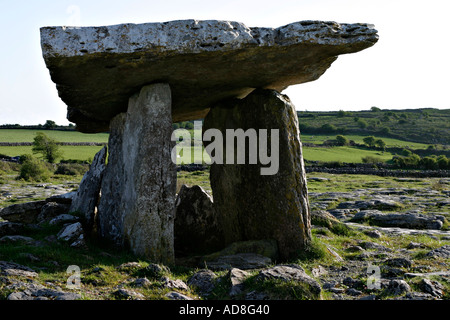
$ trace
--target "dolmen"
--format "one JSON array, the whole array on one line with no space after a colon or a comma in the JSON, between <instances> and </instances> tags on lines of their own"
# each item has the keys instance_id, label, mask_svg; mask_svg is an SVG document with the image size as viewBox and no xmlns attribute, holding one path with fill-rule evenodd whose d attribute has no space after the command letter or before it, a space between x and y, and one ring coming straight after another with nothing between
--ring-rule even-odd
<instances>
[{"instance_id":1,"label":"dolmen","mask_svg":"<svg viewBox=\"0 0 450 320\"><path fill-rule=\"evenodd\" d=\"M214 234L215 249L240 241L270 239L277 241L279 260L293 259L309 246L311 239L310 212L299 128L295 107L289 97L281 93L287 86L317 80L340 55L354 53L373 46L378 40L377 30L370 24L343 24L319 21L300 21L277 28L248 27L240 22L208 20L180 20L161 23L129 24L95 27L44 27L40 29L43 57L60 97L66 103L68 120L75 123L77 130L86 133L110 132L108 151L102 149L80 187L71 210L82 212L98 237L148 259L165 263L174 263L176 231L190 224L175 223L177 209L175 145L178 137L171 127L174 122L203 119L201 136L205 149L211 158L210 176L212 192L212 205L207 204L209 223L199 223L206 228L215 228L213 233L192 227L192 240L203 234ZM182 231L184 241L189 241L189 230Z\"/></svg>"}]
</instances>

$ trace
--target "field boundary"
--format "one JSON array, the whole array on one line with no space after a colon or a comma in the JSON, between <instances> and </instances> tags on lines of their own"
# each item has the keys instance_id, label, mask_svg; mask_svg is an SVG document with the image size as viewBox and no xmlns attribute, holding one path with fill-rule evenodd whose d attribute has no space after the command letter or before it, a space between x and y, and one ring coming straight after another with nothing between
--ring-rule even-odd
<instances>
[{"instance_id":1,"label":"field boundary","mask_svg":"<svg viewBox=\"0 0 450 320\"><path fill-rule=\"evenodd\" d=\"M92 142L58 142L55 144L65 146L106 146L107 144L108 143ZM34 142L0 142L0 146L32 146Z\"/></svg>"},{"instance_id":2,"label":"field boundary","mask_svg":"<svg viewBox=\"0 0 450 320\"><path fill-rule=\"evenodd\" d=\"M370 175L374 175L386 177L399 177L422 178L445 178L450 177L450 170L408 170L394 169L376 168L358 167L348 166L344 167L334 168L319 166L305 166L306 172L309 173L314 172L318 172L334 174L349 174Z\"/></svg>"}]
</instances>

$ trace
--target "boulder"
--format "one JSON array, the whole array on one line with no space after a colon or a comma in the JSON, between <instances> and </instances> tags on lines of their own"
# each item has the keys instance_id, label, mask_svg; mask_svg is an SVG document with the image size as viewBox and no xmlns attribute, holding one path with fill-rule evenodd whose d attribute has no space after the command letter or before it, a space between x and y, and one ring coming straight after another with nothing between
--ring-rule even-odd
<instances>
[{"instance_id":1,"label":"boulder","mask_svg":"<svg viewBox=\"0 0 450 320\"><path fill-rule=\"evenodd\" d=\"M58 290L50 289L44 287L39 285L34 285L33 287L29 286L25 291L15 292L8 295L7 300L77 300L81 299L81 294L70 292L66 292Z\"/></svg>"},{"instance_id":2,"label":"boulder","mask_svg":"<svg viewBox=\"0 0 450 320\"><path fill-rule=\"evenodd\" d=\"M257 281L274 280L279 280L285 282L295 282L295 286L301 289L305 295L304 298L309 299L319 299L321 292L321 287L319 283L315 280L306 274L306 273L302 267L298 265L278 265L271 268L265 269L260 271L256 278Z\"/></svg>"},{"instance_id":3,"label":"boulder","mask_svg":"<svg viewBox=\"0 0 450 320\"><path fill-rule=\"evenodd\" d=\"M196 289L201 295L206 295L210 294L215 287L215 284L217 276L211 270L205 269L203 269L198 271L189 278L187 284L192 287Z\"/></svg>"},{"instance_id":4,"label":"boulder","mask_svg":"<svg viewBox=\"0 0 450 320\"><path fill-rule=\"evenodd\" d=\"M304 269L300 265L292 264L290 265L278 265L274 267L266 269L260 271L257 277L259 281L260 280L277 279L275 280L290 281L299 278L303 277L306 273Z\"/></svg>"},{"instance_id":5,"label":"boulder","mask_svg":"<svg viewBox=\"0 0 450 320\"><path fill-rule=\"evenodd\" d=\"M62 214L60 215L59 215L49 221L49 225L60 225L68 223L72 223L78 221L79 219L79 218L70 214Z\"/></svg>"},{"instance_id":6,"label":"boulder","mask_svg":"<svg viewBox=\"0 0 450 320\"><path fill-rule=\"evenodd\" d=\"M394 279L395 280L390 280L386 289L386 292L391 295L395 295L395 296L404 294L412 291L411 288L406 281Z\"/></svg>"},{"instance_id":7,"label":"boulder","mask_svg":"<svg viewBox=\"0 0 450 320\"><path fill-rule=\"evenodd\" d=\"M36 223L41 210L46 203L46 201L34 201L31 202L16 204L6 207L0 210L0 218L10 221L10 222L27 223L27 224Z\"/></svg>"},{"instance_id":8,"label":"boulder","mask_svg":"<svg viewBox=\"0 0 450 320\"><path fill-rule=\"evenodd\" d=\"M219 130L224 138L222 143L224 159L211 163L210 179L214 200L214 209L218 217L220 226L224 233L225 245L238 241L266 239L276 239L281 259L295 258L307 245L310 239L310 216L305 171L302 154L302 146L300 141L298 121L295 108L288 98L273 90L257 89L243 99L234 99L222 102L213 106L204 121L203 129L205 133L210 129ZM260 136L258 141L244 142L244 147L240 148L240 142L228 141L229 132L237 129L247 132L254 129ZM259 157L252 164L250 158L250 150L257 154L250 146L258 148ZM204 141L206 150L212 153L211 142ZM261 136L265 136L264 129L267 134L266 144L261 143ZM262 154L270 157L269 161L263 160ZM244 164L238 163L239 159L244 159ZM230 153L235 158L228 159Z\"/></svg>"},{"instance_id":9,"label":"boulder","mask_svg":"<svg viewBox=\"0 0 450 320\"><path fill-rule=\"evenodd\" d=\"M189 297L189 296L173 291L169 292L164 296L170 300L192 300L194 299Z\"/></svg>"},{"instance_id":10,"label":"boulder","mask_svg":"<svg viewBox=\"0 0 450 320\"><path fill-rule=\"evenodd\" d=\"M406 258L390 258L385 261L385 264L389 266L395 267L399 267L410 268L412 265L412 261Z\"/></svg>"},{"instance_id":11,"label":"boulder","mask_svg":"<svg viewBox=\"0 0 450 320\"><path fill-rule=\"evenodd\" d=\"M85 239L84 234L80 234L70 245L71 247L76 248L86 248L86 243Z\"/></svg>"},{"instance_id":12,"label":"boulder","mask_svg":"<svg viewBox=\"0 0 450 320\"><path fill-rule=\"evenodd\" d=\"M24 225L21 223L12 222L6 221L0 221L0 237L6 236L7 235L11 235L20 234L24 229Z\"/></svg>"},{"instance_id":13,"label":"boulder","mask_svg":"<svg viewBox=\"0 0 450 320\"><path fill-rule=\"evenodd\" d=\"M29 278L33 278L38 277L38 273L34 271L34 270L30 268L13 262L1 261L0 262L0 275L11 276L20 276Z\"/></svg>"},{"instance_id":14,"label":"boulder","mask_svg":"<svg viewBox=\"0 0 450 320\"><path fill-rule=\"evenodd\" d=\"M393 210L402 209L403 205L395 201L388 199L376 199L372 200L367 200L349 201L341 202L337 207L337 209L371 210L375 211L380 210Z\"/></svg>"},{"instance_id":15,"label":"boulder","mask_svg":"<svg viewBox=\"0 0 450 320\"><path fill-rule=\"evenodd\" d=\"M136 287L145 288L151 287L152 286L152 282L145 277L141 278L139 278L134 281L133 281L132 285Z\"/></svg>"},{"instance_id":16,"label":"boulder","mask_svg":"<svg viewBox=\"0 0 450 320\"><path fill-rule=\"evenodd\" d=\"M77 192L78 191L72 191L67 193L55 195L50 197L45 200L48 202L54 202L64 204L71 204L73 198L76 196Z\"/></svg>"},{"instance_id":17,"label":"boulder","mask_svg":"<svg viewBox=\"0 0 450 320\"><path fill-rule=\"evenodd\" d=\"M173 104L172 113L174 122L203 118L211 105L226 98L243 97L256 88L268 88L280 91L289 86L318 79L341 54L354 53L372 46L378 41L377 31L369 24L340 24L335 22L307 21L296 22L277 28L251 28L239 22L208 20L204 21L190 20L181 20L161 23L127 24L96 27L44 27L40 29L43 57L52 79L56 83L59 95L68 107L68 119L77 124L77 129L83 132L108 132L110 120L120 113L125 112L129 97L146 85L163 80L173 89Z\"/></svg>"},{"instance_id":18,"label":"boulder","mask_svg":"<svg viewBox=\"0 0 450 320\"><path fill-rule=\"evenodd\" d=\"M441 298L444 294L445 287L440 283L437 281L432 280L424 278L420 283L421 286L423 291L432 295L438 298Z\"/></svg>"},{"instance_id":19,"label":"boulder","mask_svg":"<svg viewBox=\"0 0 450 320\"><path fill-rule=\"evenodd\" d=\"M241 294L244 287L244 282L250 275L251 274L243 270L237 268L233 268L229 270L228 275L227 275L230 281L231 287L229 293L231 297Z\"/></svg>"},{"instance_id":20,"label":"boulder","mask_svg":"<svg viewBox=\"0 0 450 320\"><path fill-rule=\"evenodd\" d=\"M444 245L440 247L432 250L425 255L426 257L441 258L447 259L450 258L450 245Z\"/></svg>"},{"instance_id":21,"label":"boulder","mask_svg":"<svg viewBox=\"0 0 450 320\"><path fill-rule=\"evenodd\" d=\"M36 240L30 237L19 235L5 235L7 236L0 237L0 243L11 242L21 242L29 245L37 242L36 241Z\"/></svg>"},{"instance_id":22,"label":"boulder","mask_svg":"<svg viewBox=\"0 0 450 320\"><path fill-rule=\"evenodd\" d=\"M267 257L258 254L250 253L237 253L237 254L221 256L213 260L209 261L202 262L207 265L211 270L229 270L233 268L238 268L244 270L254 269L258 269L269 266L273 263L271 259Z\"/></svg>"},{"instance_id":23,"label":"boulder","mask_svg":"<svg viewBox=\"0 0 450 320\"><path fill-rule=\"evenodd\" d=\"M354 222L362 222L366 221L373 225L376 225L382 227L395 227L415 229L441 229L443 225L441 220L437 219L433 216L424 216L415 214L411 214L393 213L389 214L383 213L377 210L364 210L355 214L351 221Z\"/></svg>"},{"instance_id":24,"label":"boulder","mask_svg":"<svg viewBox=\"0 0 450 320\"><path fill-rule=\"evenodd\" d=\"M71 242L78 240L81 235L83 234L83 230L82 226L80 222L75 222L77 223L70 224L62 228L58 234L57 233L57 238L60 240Z\"/></svg>"},{"instance_id":25,"label":"boulder","mask_svg":"<svg viewBox=\"0 0 450 320\"><path fill-rule=\"evenodd\" d=\"M183 184L177 196L176 205L176 211L174 225L174 243L176 254L193 254L213 252L223 248L223 238L222 231L219 227L219 223L213 207L213 202L212 197L199 186L195 186L189 187Z\"/></svg>"},{"instance_id":26,"label":"boulder","mask_svg":"<svg viewBox=\"0 0 450 320\"><path fill-rule=\"evenodd\" d=\"M101 184L104 170L105 170L105 164L107 153L107 147L105 146L95 155L88 171L83 176L76 194L72 200L69 212L73 212L77 211L83 214L85 218L85 226L88 232L94 227L95 219L95 211L99 201Z\"/></svg>"},{"instance_id":27,"label":"boulder","mask_svg":"<svg viewBox=\"0 0 450 320\"><path fill-rule=\"evenodd\" d=\"M180 279L176 279L174 280L170 279L167 277L163 277L161 281L162 281L162 286L165 288L180 290L185 291L190 291L190 290L186 283Z\"/></svg>"},{"instance_id":28,"label":"boulder","mask_svg":"<svg viewBox=\"0 0 450 320\"><path fill-rule=\"evenodd\" d=\"M311 212L311 224L314 225L328 228L330 230L337 233L342 232L344 231L342 230L349 230L349 228L343 223L336 218L331 214L328 212L324 210L315 210Z\"/></svg>"},{"instance_id":29,"label":"boulder","mask_svg":"<svg viewBox=\"0 0 450 320\"><path fill-rule=\"evenodd\" d=\"M145 298L146 297L142 294L136 291L131 290L129 289L119 288L119 289L115 291L112 293L115 297L119 299L130 300L144 300Z\"/></svg>"},{"instance_id":30,"label":"boulder","mask_svg":"<svg viewBox=\"0 0 450 320\"><path fill-rule=\"evenodd\" d=\"M157 262L171 263L174 259L174 237L173 228L175 215L176 173L176 166L171 160L171 154L174 144L171 140L172 131L171 104L171 90L167 84L155 84L144 87L130 99L127 113L119 115L111 121L111 129L109 143L110 154L107 166L102 179L101 190L102 194L98 208L98 234L103 238L117 244L122 247L129 247L135 254Z\"/></svg>"},{"instance_id":31,"label":"boulder","mask_svg":"<svg viewBox=\"0 0 450 320\"><path fill-rule=\"evenodd\" d=\"M60 203L52 201L50 201L45 204L42 208L40 213L37 218L37 219L40 223L50 221L51 219L63 214L65 214L70 211L69 210L70 204L64 203Z\"/></svg>"}]
</instances>

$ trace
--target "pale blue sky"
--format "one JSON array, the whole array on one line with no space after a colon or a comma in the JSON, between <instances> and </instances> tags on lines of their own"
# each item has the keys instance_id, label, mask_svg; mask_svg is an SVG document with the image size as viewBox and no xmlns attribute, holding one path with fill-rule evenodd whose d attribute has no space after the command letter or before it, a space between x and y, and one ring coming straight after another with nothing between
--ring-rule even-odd
<instances>
[{"instance_id":1,"label":"pale blue sky","mask_svg":"<svg viewBox=\"0 0 450 320\"><path fill-rule=\"evenodd\" d=\"M130 23L161 22L182 19L214 19L239 21L249 26L276 27L300 20L326 20L344 23L365 22L375 24L380 36L379 42L373 47L361 52L340 57L322 77L314 82L293 86L282 92L289 95L298 110L366 110L373 106L392 109L430 107L444 109L450 108L449 77L450 71L450 44L448 32L450 0L428 0L424 1L406 0L281 0L277 1L255 0L195 0L183 1L177 0L151 1L135 0L108 1L82 0L60 1L52 0L0 0L0 124L8 123L31 124L44 123L48 118L60 124L67 124L65 104L61 101L42 59L39 32L39 27L68 25L93 26Z\"/></svg>"}]
</instances>

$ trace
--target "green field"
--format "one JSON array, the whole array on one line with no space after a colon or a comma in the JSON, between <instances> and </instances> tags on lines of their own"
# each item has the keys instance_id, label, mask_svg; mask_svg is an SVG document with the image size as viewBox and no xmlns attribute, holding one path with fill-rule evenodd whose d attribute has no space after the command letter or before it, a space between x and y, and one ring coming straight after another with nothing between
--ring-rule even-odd
<instances>
[{"instance_id":1,"label":"green field","mask_svg":"<svg viewBox=\"0 0 450 320\"><path fill-rule=\"evenodd\" d=\"M85 161L93 158L98 151L103 147L101 146L61 146L61 150L63 153L63 159L67 160L71 159L72 160L80 160ZM18 156L26 154L32 154L32 146L0 146L0 154L12 157Z\"/></svg>"},{"instance_id":2,"label":"green field","mask_svg":"<svg viewBox=\"0 0 450 320\"><path fill-rule=\"evenodd\" d=\"M49 137L59 142L88 142L103 143L107 143L108 141L109 134L107 133L87 134L76 131L41 130L14 129L0 129L0 142L32 142L37 132L43 132Z\"/></svg>"},{"instance_id":3,"label":"green field","mask_svg":"<svg viewBox=\"0 0 450 320\"><path fill-rule=\"evenodd\" d=\"M314 161L334 162L337 161L348 163L363 163L362 158L368 156L372 156L378 158L383 162L390 160L394 156L391 153L372 150L367 150L359 149L348 147L333 147L329 148L313 147L303 147L303 156L305 160Z\"/></svg>"},{"instance_id":4,"label":"green field","mask_svg":"<svg viewBox=\"0 0 450 320\"><path fill-rule=\"evenodd\" d=\"M363 157L372 156L384 161L392 160L393 154L374 150L367 150L348 147L336 147L324 148L303 146L304 159L311 161L327 161L325 162L337 161L349 163L361 163ZM50 137L60 142L87 142L108 143L109 133L90 134L86 134L74 131L38 130L16 129L0 129L0 142L32 142L34 137L37 132L43 132ZM63 159L68 160L85 160L92 159L102 146L60 146L63 153ZM388 147L408 147L412 149L425 149L429 146L427 144L404 141L396 139L382 137ZM0 146L0 153L11 157L26 154L32 154L32 146ZM302 134L301 139L303 143L321 144L326 140L335 139L337 135L318 135ZM191 153L191 162L194 162L194 158L201 159L203 148L193 147ZM348 139L356 142L362 144L365 136L351 135L345 135ZM182 161L182 156L176 159L179 165ZM203 160L208 163L210 161L208 155Z\"/></svg>"},{"instance_id":5,"label":"green field","mask_svg":"<svg viewBox=\"0 0 450 320\"><path fill-rule=\"evenodd\" d=\"M327 135L334 137L338 134L343 134L349 137L353 135L362 136L377 136L394 138L406 141L419 142L425 144L437 144L450 145L450 109L442 110L428 108L424 109L392 110L385 109L381 110L376 108L374 111L353 111L349 112L339 111L340 112L332 111L327 112L323 111L298 111L300 129L302 134Z\"/></svg>"},{"instance_id":6,"label":"green field","mask_svg":"<svg viewBox=\"0 0 450 320\"><path fill-rule=\"evenodd\" d=\"M376 139L382 139L386 143L386 147L400 147L414 149L425 149L430 145L428 144L407 141L403 141L398 139L390 138L383 137L374 135ZM336 138L336 135L321 135L301 134L301 141L304 143L322 144L325 140L332 140ZM364 144L363 140L367 136L359 135L344 135L349 141L352 140L356 143L360 144Z\"/></svg>"}]
</instances>

